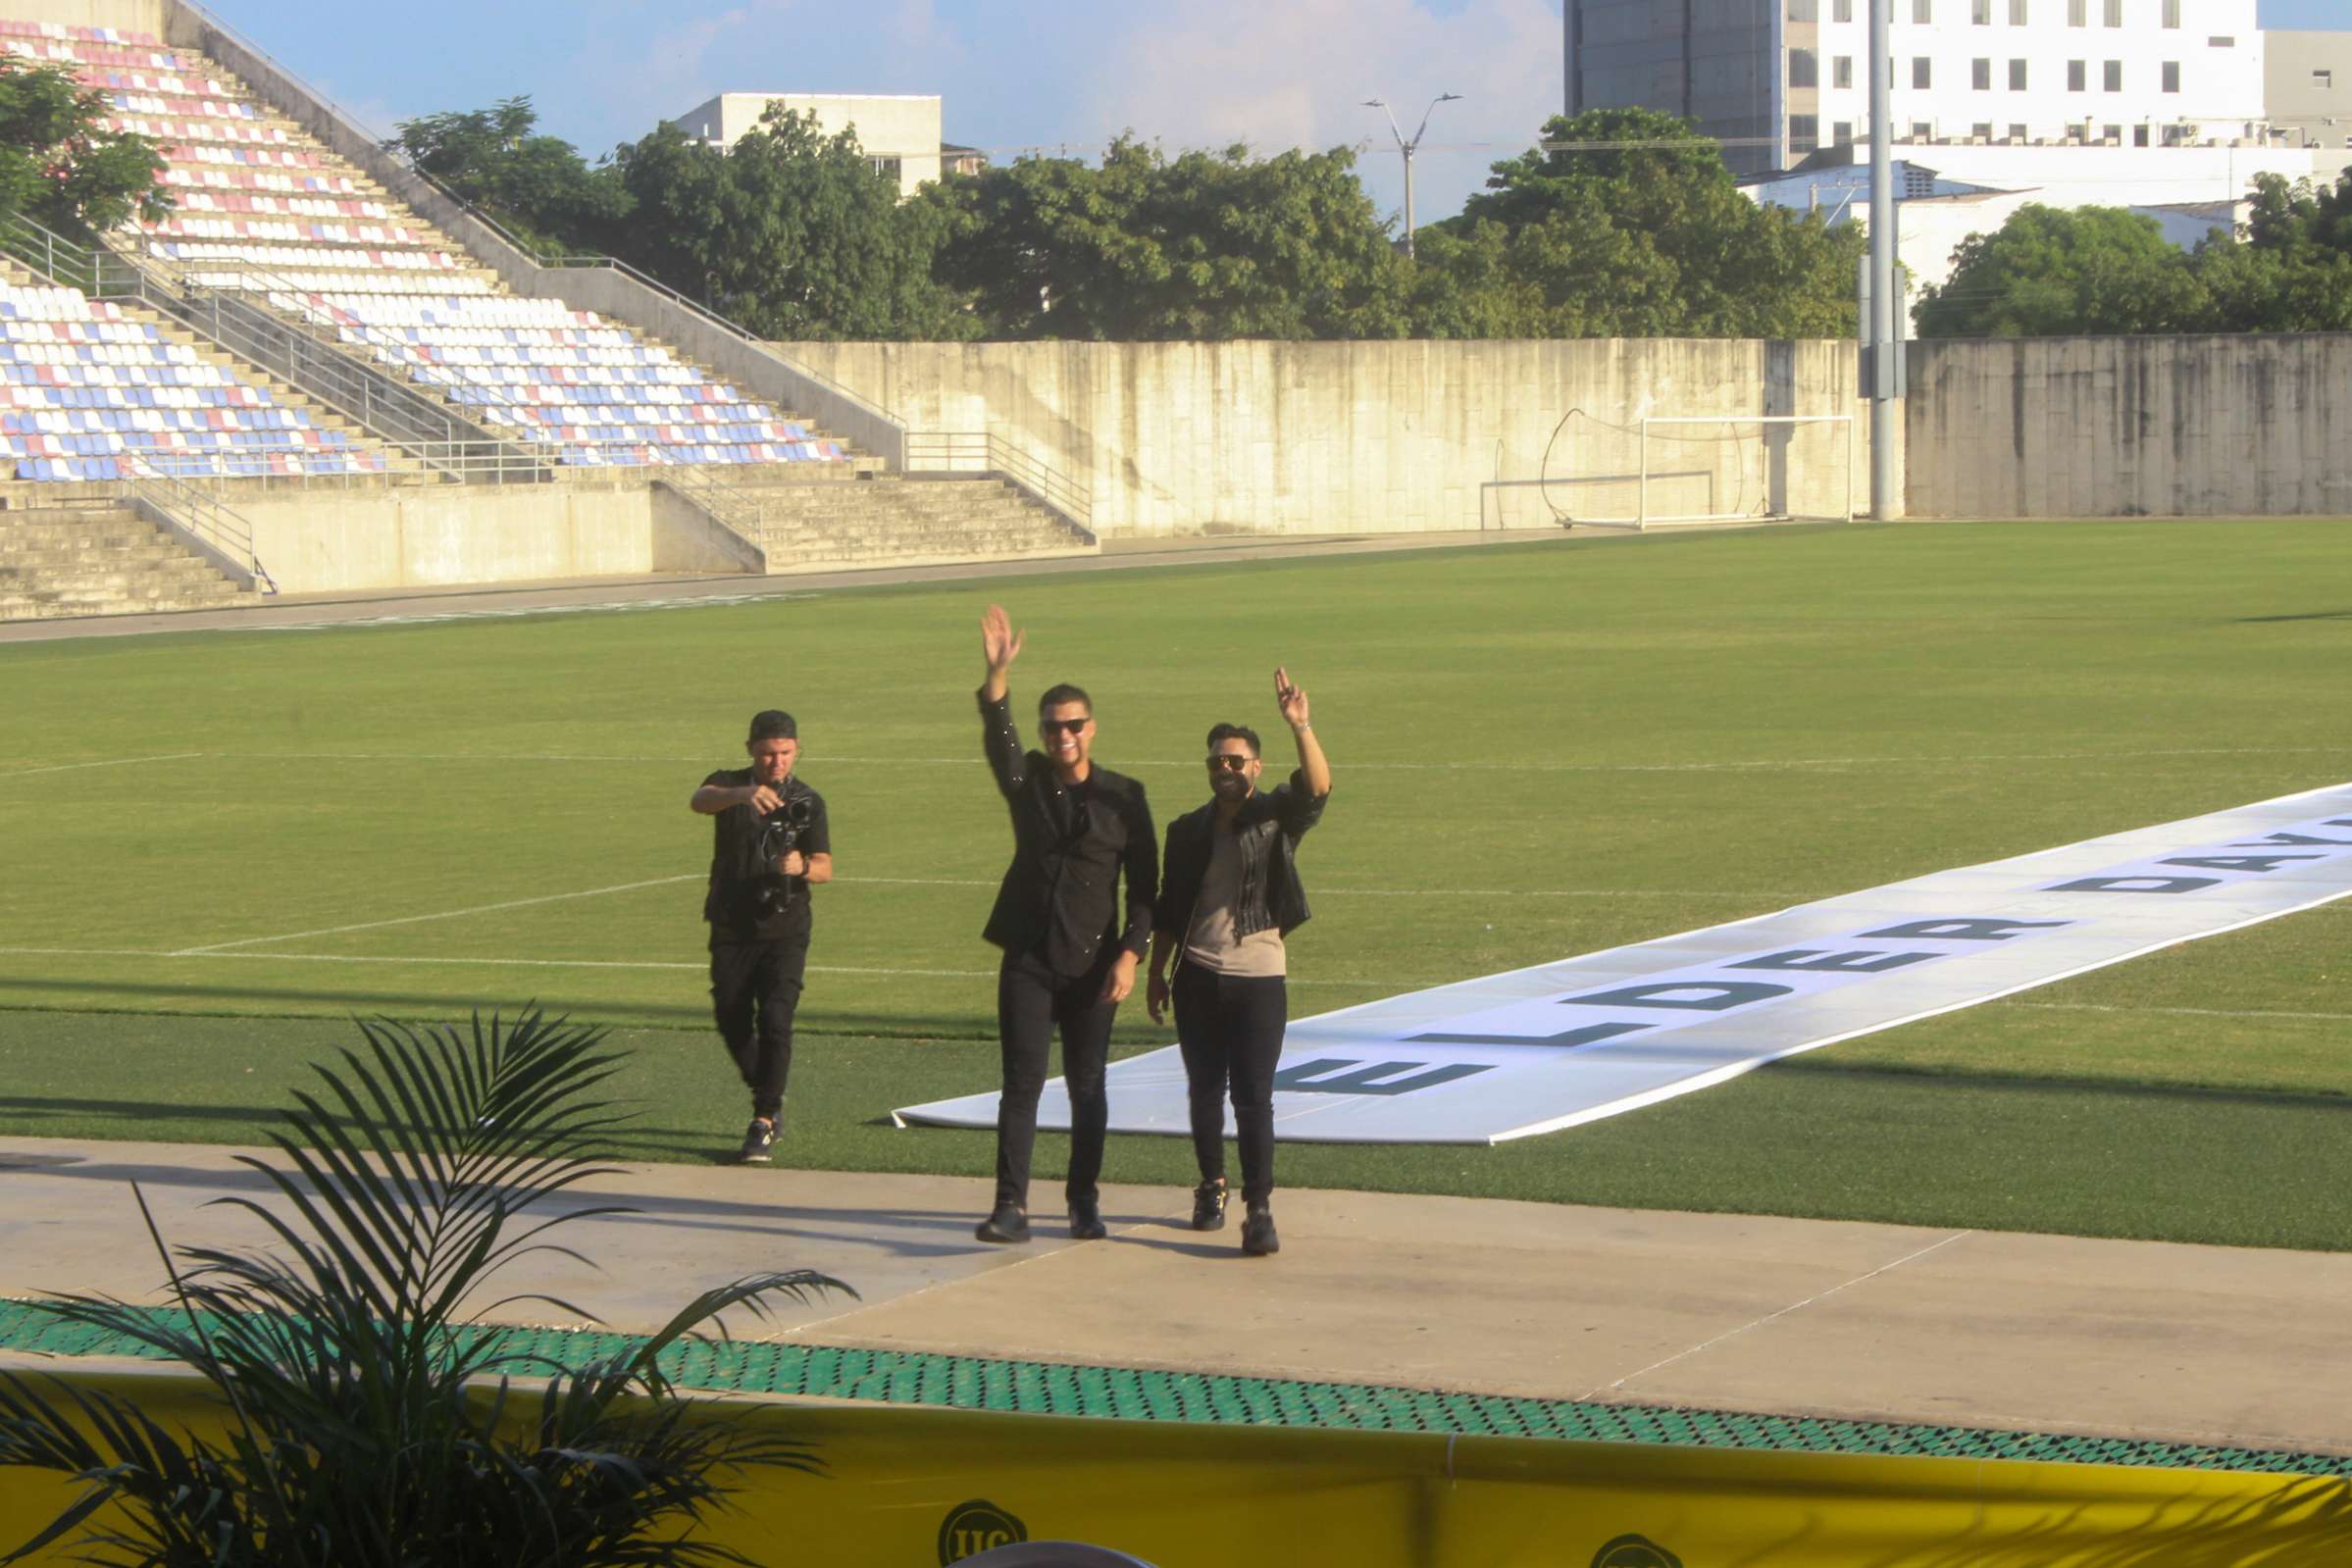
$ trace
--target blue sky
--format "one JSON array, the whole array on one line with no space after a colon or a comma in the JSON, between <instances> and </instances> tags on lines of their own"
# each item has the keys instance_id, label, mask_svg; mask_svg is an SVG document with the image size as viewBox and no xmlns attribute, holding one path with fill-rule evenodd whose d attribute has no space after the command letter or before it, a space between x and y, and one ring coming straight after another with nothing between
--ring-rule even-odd
<instances>
[{"instance_id":1,"label":"blue sky","mask_svg":"<svg viewBox=\"0 0 2352 1568\"><path fill-rule=\"evenodd\" d=\"M1366 186L1386 211L1402 208L1400 162L1385 120L1360 102L1376 95L1395 103L1407 134L1439 91L1464 95L1437 110L1416 161L1416 207L1423 222L1456 212L1495 160L1520 151L1561 102L1559 0L1186 0L1177 5L1120 0L404 0L364 26L345 25L316 0L210 0L219 17L382 133L401 119L528 93L546 127L593 156L724 90L936 92L945 96L946 137L1006 156L1031 147L1090 155L1125 127L1171 147L1248 142L1259 150L1361 143ZM2265 27L2352 27L2352 0L2261 0Z\"/></svg>"}]
</instances>

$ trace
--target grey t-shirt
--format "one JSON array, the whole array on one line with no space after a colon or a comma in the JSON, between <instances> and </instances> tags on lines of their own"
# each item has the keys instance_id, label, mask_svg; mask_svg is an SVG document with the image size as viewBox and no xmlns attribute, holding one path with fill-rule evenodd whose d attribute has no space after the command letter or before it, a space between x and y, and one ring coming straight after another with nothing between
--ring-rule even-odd
<instances>
[{"instance_id":1,"label":"grey t-shirt","mask_svg":"<svg viewBox=\"0 0 2352 1568\"><path fill-rule=\"evenodd\" d=\"M1215 973L1243 977L1278 977L1286 975L1286 948L1280 932L1272 927L1236 938L1233 906L1239 894L1242 859L1238 835L1222 823L1211 828L1211 853L1203 874L1186 939L1184 960Z\"/></svg>"}]
</instances>

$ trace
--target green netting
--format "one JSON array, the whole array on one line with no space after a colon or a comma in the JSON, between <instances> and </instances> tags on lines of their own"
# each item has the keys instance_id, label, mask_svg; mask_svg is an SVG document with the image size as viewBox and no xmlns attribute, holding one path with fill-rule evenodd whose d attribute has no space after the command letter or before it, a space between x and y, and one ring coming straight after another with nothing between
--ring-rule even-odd
<instances>
[{"instance_id":1,"label":"green netting","mask_svg":"<svg viewBox=\"0 0 2352 1568\"><path fill-rule=\"evenodd\" d=\"M2106 1438L1506 1396L1388 1387L1033 1362L804 1344L716 1340L674 1346L661 1362L680 1387L714 1392L759 1392L1035 1414L1660 1443L1733 1448L2038 1460L2352 1477L2352 1457ZM158 1351L123 1335L62 1321L36 1302L0 1300L0 1349L66 1356L120 1355L161 1358ZM630 1336L555 1329L515 1329L501 1332L509 1351L573 1368L627 1354L643 1340ZM185 1320L158 1310L158 1321Z\"/></svg>"}]
</instances>

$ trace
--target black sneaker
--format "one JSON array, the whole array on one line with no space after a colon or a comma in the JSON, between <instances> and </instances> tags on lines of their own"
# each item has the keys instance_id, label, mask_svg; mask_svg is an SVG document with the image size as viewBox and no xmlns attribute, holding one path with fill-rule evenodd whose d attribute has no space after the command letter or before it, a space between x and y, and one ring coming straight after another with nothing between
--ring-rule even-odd
<instances>
[{"instance_id":1,"label":"black sneaker","mask_svg":"<svg viewBox=\"0 0 2352 1568\"><path fill-rule=\"evenodd\" d=\"M994 1243L1023 1243L1030 1239L1029 1223L1023 1209L1009 1203L999 1203L989 1216L976 1227L975 1235L978 1239Z\"/></svg>"},{"instance_id":2,"label":"black sneaker","mask_svg":"<svg viewBox=\"0 0 2352 1568\"><path fill-rule=\"evenodd\" d=\"M1279 1251L1280 1243L1268 1203L1249 1204L1242 1230L1241 1243L1244 1253L1254 1256L1270 1255Z\"/></svg>"},{"instance_id":3,"label":"black sneaker","mask_svg":"<svg viewBox=\"0 0 2352 1568\"><path fill-rule=\"evenodd\" d=\"M1198 1232L1215 1231L1224 1228L1229 1190L1224 1181L1204 1181L1195 1189L1191 1228Z\"/></svg>"},{"instance_id":4,"label":"black sneaker","mask_svg":"<svg viewBox=\"0 0 2352 1568\"><path fill-rule=\"evenodd\" d=\"M1079 1240L1093 1240L1105 1239L1107 1233L1099 1214L1098 1200L1091 1198L1072 1198L1069 1202L1068 1216L1071 1239Z\"/></svg>"},{"instance_id":5,"label":"black sneaker","mask_svg":"<svg viewBox=\"0 0 2352 1568\"><path fill-rule=\"evenodd\" d=\"M755 1118L749 1124L739 1152L739 1164L766 1164L772 1161L772 1150L776 1136L776 1126L768 1120Z\"/></svg>"}]
</instances>

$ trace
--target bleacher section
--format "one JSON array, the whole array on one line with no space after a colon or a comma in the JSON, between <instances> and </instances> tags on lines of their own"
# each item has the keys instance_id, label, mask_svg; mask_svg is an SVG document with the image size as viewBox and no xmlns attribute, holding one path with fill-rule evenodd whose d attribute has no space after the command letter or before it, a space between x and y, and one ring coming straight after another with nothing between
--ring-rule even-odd
<instances>
[{"instance_id":1,"label":"bleacher section","mask_svg":"<svg viewBox=\"0 0 2352 1568\"><path fill-rule=\"evenodd\" d=\"M441 392L462 409L524 439L558 444L573 462L612 464L678 462L743 464L841 460L844 449L697 371L594 315L552 300L502 297L416 300L370 295L273 296L273 303L332 327L341 339Z\"/></svg>"},{"instance_id":2,"label":"bleacher section","mask_svg":"<svg viewBox=\"0 0 2352 1568\"><path fill-rule=\"evenodd\" d=\"M147 254L200 286L262 292L278 310L298 314L515 439L545 445L557 463L577 465L839 463L847 457L840 445L615 324L554 301L518 299L462 249L270 111L210 62L133 32L0 22L0 49L70 67L112 101L109 127L150 135L161 142L178 210L137 237Z\"/></svg>"},{"instance_id":3,"label":"bleacher section","mask_svg":"<svg viewBox=\"0 0 2352 1568\"><path fill-rule=\"evenodd\" d=\"M269 388L247 381L192 345L173 340L154 323L61 287L21 287L0 283L0 460L24 480L77 482L113 481L145 473L258 478L286 475L374 473L384 469L383 455L315 422L307 410L280 405Z\"/></svg>"}]
</instances>

